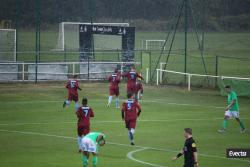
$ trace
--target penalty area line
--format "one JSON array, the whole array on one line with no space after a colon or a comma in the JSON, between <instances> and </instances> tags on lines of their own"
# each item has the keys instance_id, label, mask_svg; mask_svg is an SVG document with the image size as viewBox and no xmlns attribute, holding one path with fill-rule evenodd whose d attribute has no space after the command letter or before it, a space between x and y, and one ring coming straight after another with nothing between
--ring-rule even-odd
<instances>
[{"instance_id":1,"label":"penalty area line","mask_svg":"<svg viewBox=\"0 0 250 167\"><path fill-rule=\"evenodd\" d=\"M8 130L4 129L0 129L0 132L15 133L17 133L27 135L33 135L42 136L51 137L67 139L75 140L78 138L67 136L56 135L43 133L36 132L24 131ZM112 142L107 142L107 144L119 146L123 146L126 147L142 149L149 150L161 151L168 152L177 153L178 151L170 149L163 149L151 147L139 146L133 146L125 144L118 143ZM199 153L199 155L205 157L221 159L228 160L244 162L246 162L250 163L250 160L233 159L229 159L223 156L213 155L206 154L202 153Z\"/></svg>"}]
</instances>

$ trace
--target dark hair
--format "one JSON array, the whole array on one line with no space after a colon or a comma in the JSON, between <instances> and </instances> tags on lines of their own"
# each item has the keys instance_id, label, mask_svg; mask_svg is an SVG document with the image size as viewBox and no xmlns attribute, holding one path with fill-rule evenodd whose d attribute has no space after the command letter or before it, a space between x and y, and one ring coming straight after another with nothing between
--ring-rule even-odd
<instances>
[{"instance_id":1,"label":"dark hair","mask_svg":"<svg viewBox=\"0 0 250 167\"><path fill-rule=\"evenodd\" d=\"M85 96L82 100L82 104L85 105L87 105L88 101L88 100Z\"/></svg>"},{"instance_id":2,"label":"dark hair","mask_svg":"<svg viewBox=\"0 0 250 167\"><path fill-rule=\"evenodd\" d=\"M226 85L225 88L230 89L232 87L230 85Z\"/></svg>"},{"instance_id":3,"label":"dark hair","mask_svg":"<svg viewBox=\"0 0 250 167\"><path fill-rule=\"evenodd\" d=\"M114 71L116 73L118 73L118 69L116 67Z\"/></svg>"},{"instance_id":4,"label":"dark hair","mask_svg":"<svg viewBox=\"0 0 250 167\"><path fill-rule=\"evenodd\" d=\"M77 75L73 75L73 78L77 78L79 76Z\"/></svg>"},{"instance_id":5,"label":"dark hair","mask_svg":"<svg viewBox=\"0 0 250 167\"><path fill-rule=\"evenodd\" d=\"M127 98L130 98L134 95L132 93L128 93L127 96Z\"/></svg>"},{"instance_id":6,"label":"dark hair","mask_svg":"<svg viewBox=\"0 0 250 167\"><path fill-rule=\"evenodd\" d=\"M189 134L192 135L192 129L190 128L185 128L184 131Z\"/></svg>"}]
</instances>

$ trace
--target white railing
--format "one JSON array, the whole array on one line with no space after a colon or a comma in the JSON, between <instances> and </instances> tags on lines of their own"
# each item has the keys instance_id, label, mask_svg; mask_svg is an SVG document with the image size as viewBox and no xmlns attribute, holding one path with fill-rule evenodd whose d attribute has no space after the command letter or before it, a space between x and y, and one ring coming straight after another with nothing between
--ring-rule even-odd
<instances>
[{"instance_id":1,"label":"white railing","mask_svg":"<svg viewBox=\"0 0 250 167\"><path fill-rule=\"evenodd\" d=\"M175 71L167 70L157 69L156 84L157 85L159 85L159 83L162 83L162 76L163 72L166 73L177 74L185 76L187 76L188 80L188 91L192 90L191 89L191 77L194 76L199 77L212 78L225 79L230 79L241 80L250 81L250 78L240 77L223 76L206 75L202 74L187 73Z\"/></svg>"},{"instance_id":2,"label":"white railing","mask_svg":"<svg viewBox=\"0 0 250 167\"><path fill-rule=\"evenodd\" d=\"M40 75L40 76L44 75L42 80L59 80L63 80L68 78L68 76L77 75L95 75L104 76L100 78L105 78L106 75L109 74L113 73L118 64L120 67L119 71L123 72L123 68L127 65L132 65L130 64L137 65L141 63L137 62L94 62L90 61L92 62L46 62L38 63L14 62L10 62L0 63L0 82L9 81L32 81L35 79L29 79L35 77L35 75ZM57 79L56 76L64 76L64 78L60 77L61 79ZM79 78L79 80L86 80L86 78ZM95 78L89 78L95 80L97 79ZM46 78L46 76L50 76L47 79ZM81 65L85 65L86 66L81 66ZM37 68L37 73L36 71Z\"/></svg>"}]
</instances>

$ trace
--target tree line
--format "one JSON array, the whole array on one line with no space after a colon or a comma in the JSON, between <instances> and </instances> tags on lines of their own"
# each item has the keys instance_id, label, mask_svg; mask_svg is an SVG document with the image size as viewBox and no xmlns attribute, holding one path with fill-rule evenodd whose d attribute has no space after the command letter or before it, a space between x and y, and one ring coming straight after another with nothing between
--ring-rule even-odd
<instances>
[{"instance_id":1,"label":"tree line","mask_svg":"<svg viewBox=\"0 0 250 167\"><path fill-rule=\"evenodd\" d=\"M176 22L176 19L180 11L183 0L0 0L0 20L11 20L13 24L17 23L21 28L34 27L36 20L36 9L40 9L41 27L45 28L63 21L90 22L90 21L97 22L129 22L139 29L146 30L163 30L167 29ZM232 31L243 30L250 30L250 0L186 0L188 4L188 19L192 21L191 15L192 13L198 28L203 28L209 30L228 30ZM180 27L183 25L184 13L182 10L182 14ZM35 2L39 2L37 7Z\"/></svg>"}]
</instances>

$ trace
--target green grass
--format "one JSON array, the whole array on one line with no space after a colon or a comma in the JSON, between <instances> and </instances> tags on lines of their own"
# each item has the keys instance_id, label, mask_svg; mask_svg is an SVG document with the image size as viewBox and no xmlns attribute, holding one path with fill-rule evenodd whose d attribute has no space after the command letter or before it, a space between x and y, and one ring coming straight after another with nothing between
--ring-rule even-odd
<instances>
[{"instance_id":1,"label":"green grass","mask_svg":"<svg viewBox=\"0 0 250 167\"><path fill-rule=\"evenodd\" d=\"M199 161L201 166L206 167L216 166L227 167L247 167L250 163L249 161L244 161L230 160L225 158L225 149L231 147L250 148L249 138L250 133L240 134L238 125L232 120L230 122L228 132L224 134L217 133L217 129L221 127L226 98L218 95L218 91L196 90L189 92L183 89L172 87L161 87L145 86L145 94L141 103L143 111L138 121L135 140L137 146L150 147L162 150L147 149L134 153L133 157L139 160L154 164L171 167L178 167L182 165L183 159L173 162L169 159L177 153L175 152L182 148L184 142L183 133L183 128L188 127L193 128L194 138L196 139L199 153ZM57 137L52 135L71 137L76 137L76 117L73 110L73 105L66 109L62 109L62 102L66 97L66 91L63 83L48 84L44 84L35 85L31 84L1 84L0 89L0 158L1 166L8 167L45 167L55 167L82 166L80 156L77 152L77 146L76 139ZM126 156L129 152L137 150L142 148L129 146L127 132L120 117L120 112L115 109L114 105L110 108L105 107L107 100L108 88L108 84L104 83L80 83L83 90L80 94L80 97L85 96L89 97L89 104L93 109L96 117L91 120L91 127L92 131L101 131L107 135L107 144L101 149L98 167L116 166L123 167L143 167L148 166L131 160ZM249 99L244 98L240 98L241 116L247 127L250 127ZM124 99L125 92L125 85L121 84L121 98ZM125 144L124 146L116 145L111 143Z\"/></svg>"}]
</instances>

